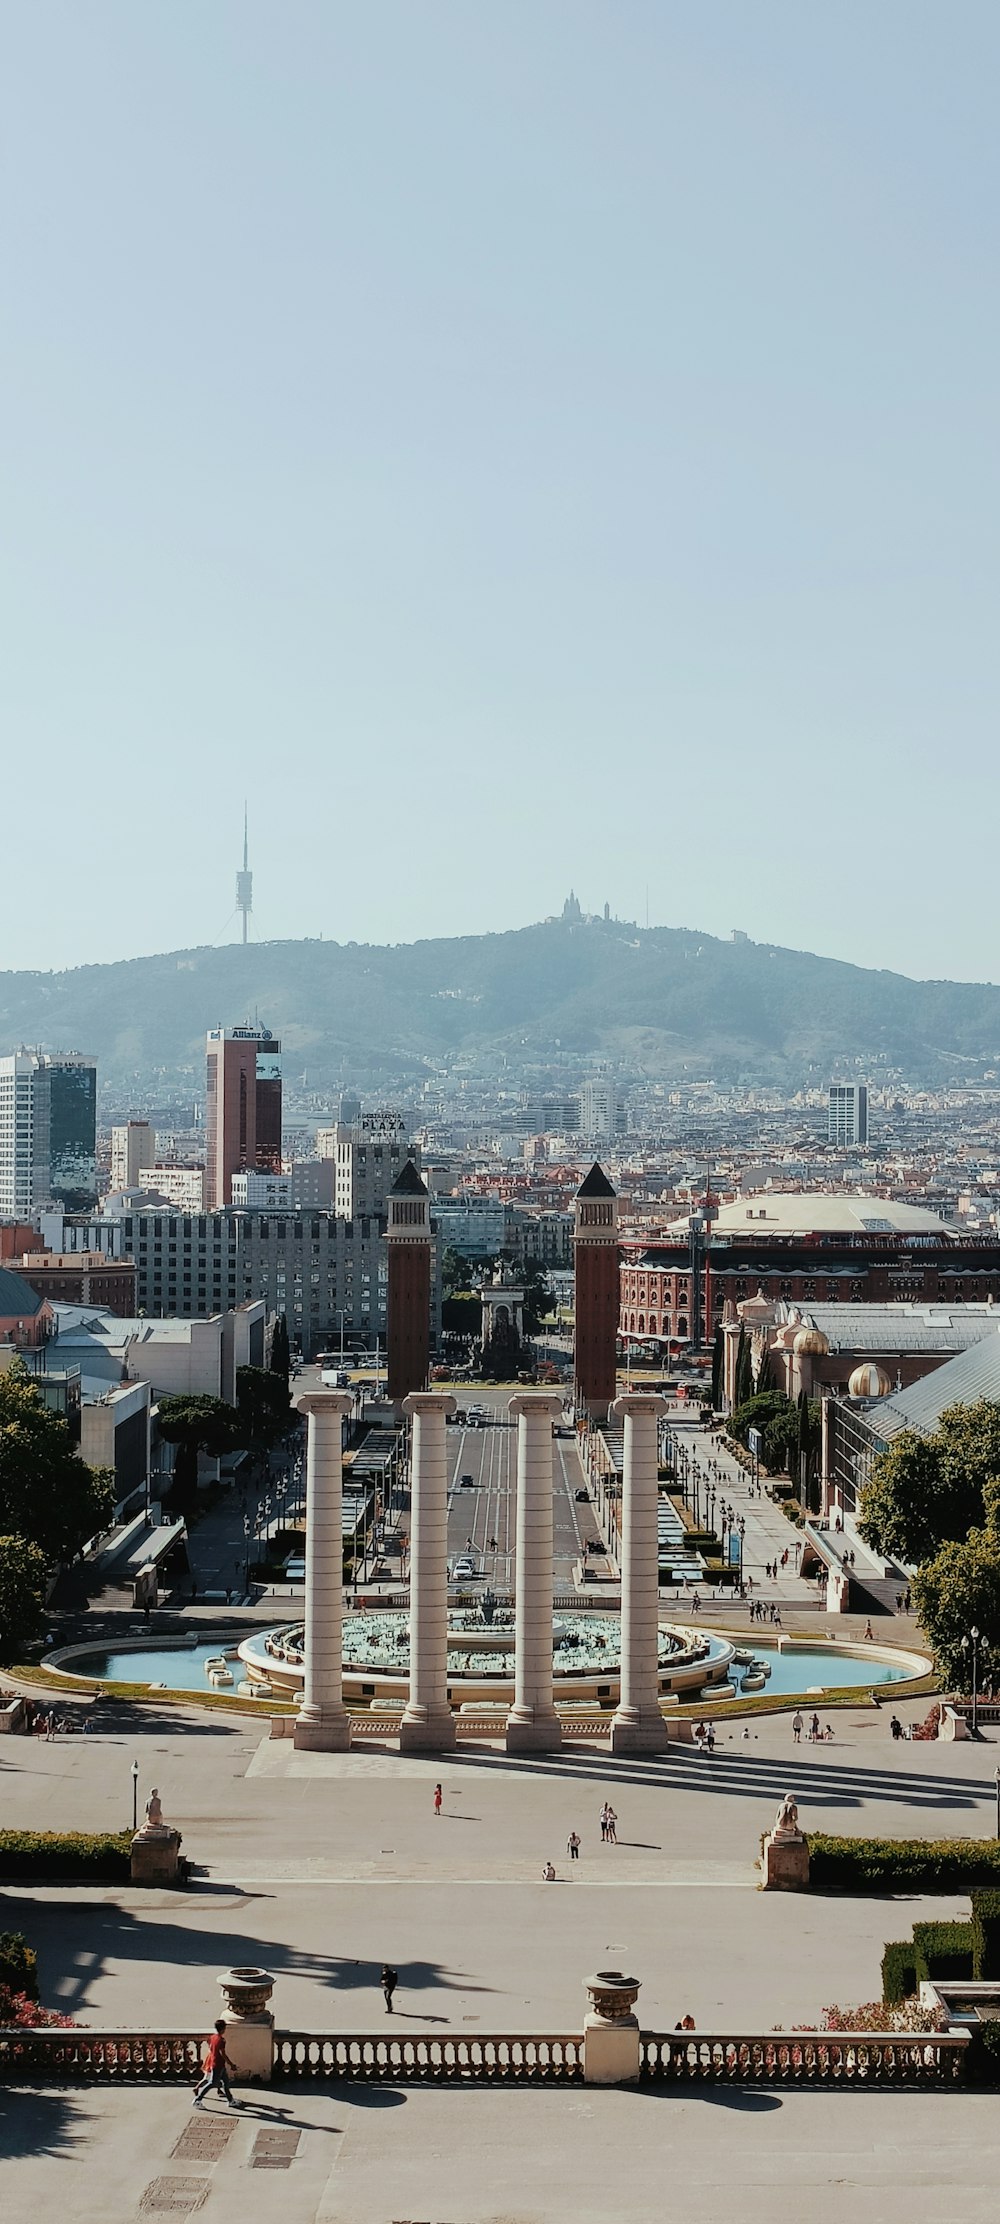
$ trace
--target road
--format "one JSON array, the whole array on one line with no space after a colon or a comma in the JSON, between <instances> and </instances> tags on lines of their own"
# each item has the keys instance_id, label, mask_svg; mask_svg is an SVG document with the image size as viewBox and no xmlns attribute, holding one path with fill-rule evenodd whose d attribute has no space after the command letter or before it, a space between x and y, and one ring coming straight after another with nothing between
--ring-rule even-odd
<instances>
[{"instance_id":1,"label":"road","mask_svg":"<svg viewBox=\"0 0 1000 2224\"><path fill-rule=\"evenodd\" d=\"M485 1408L490 1418L483 1427L452 1426L448 1427L449 1473L448 1547L450 1560L470 1550L482 1572L501 1590L512 1589L514 1578L517 1430L507 1411L511 1390L494 1391L474 1384L468 1390L469 1403ZM554 1574L556 1589L572 1588L573 1564L584 1556L585 1539L599 1536L595 1508L576 1502L575 1492L588 1486L574 1439L560 1437L553 1440L554 1466L553 1518L554 1532ZM474 1487L461 1487L462 1475L472 1475Z\"/></svg>"}]
</instances>

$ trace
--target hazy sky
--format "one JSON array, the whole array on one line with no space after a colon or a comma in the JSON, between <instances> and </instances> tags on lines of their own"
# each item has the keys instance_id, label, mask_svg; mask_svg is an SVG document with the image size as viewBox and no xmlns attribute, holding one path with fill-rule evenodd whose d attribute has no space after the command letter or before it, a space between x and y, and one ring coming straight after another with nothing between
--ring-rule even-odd
<instances>
[{"instance_id":1,"label":"hazy sky","mask_svg":"<svg viewBox=\"0 0 1000 2224\"><path fill-rule=\"evenodd\" d=\"M5 776L0 965L59 965L226 939L247 792L259 935L394 941L515 926L559 908L571 882L587 905L657 922L750 935L923 974L1000 978L993 896L998 774L998 300L1000 11L995 0L710 0L37 0L5 11L3 47L0 404L3 540L0 664Z\"/></svg>"}]
</instances>

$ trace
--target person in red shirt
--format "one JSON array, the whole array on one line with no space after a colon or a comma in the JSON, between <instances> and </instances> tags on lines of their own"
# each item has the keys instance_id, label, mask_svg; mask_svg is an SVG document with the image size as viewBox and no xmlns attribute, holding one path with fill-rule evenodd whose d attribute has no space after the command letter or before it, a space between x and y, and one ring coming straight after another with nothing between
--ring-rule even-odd
<instances>
[{"instance_id":1,"label":"person in red shirt","mask_svg":"<svg viewBox=\"0 0 1000 2224\"><path fill-rule=\"evenodd\" d=\"M193 2105L200 2108L205 2095L210 2089L222 2092L230 2107L237 2108L243 2104L234 2099L229 2080L229 2065L225 2048L225 2019L218 2019L208 2041L203 2061L204 2075L193 2096Z\"/></svg>"}]
</instances>

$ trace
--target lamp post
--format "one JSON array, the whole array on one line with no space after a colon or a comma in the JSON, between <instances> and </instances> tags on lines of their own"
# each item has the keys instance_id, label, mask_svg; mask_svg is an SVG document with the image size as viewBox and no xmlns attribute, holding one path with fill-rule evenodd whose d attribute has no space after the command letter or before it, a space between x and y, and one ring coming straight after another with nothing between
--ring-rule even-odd
<instances>
[{"instance_id":1,"label":"lamp post","mask_svg":"<svg viewBox=\"0 0 1000 2224\"><path fill-rule=\"evenodd\" d=\"M973 1739L978 1735L978 1673L981 1633L974 1625L962 1640L962 1651L971 1656L972 1683L971 1696L972 1703L971 1732ZM984 1653L989 1649L983 1641Z\"/></svg>"},{"instance_id":2,"label":"lamp post","mask_svg":"<svg viewBox=\"0 0 1000 2224\"><path fill-rule=\"evenodd\" d=\"M133 1821L132 1826L134 1835L137 1829L137 1807L139 1768L137 1760L133 1760L130 1771L132 1780L133 1796Z\"/></svg>"}]
</instances>

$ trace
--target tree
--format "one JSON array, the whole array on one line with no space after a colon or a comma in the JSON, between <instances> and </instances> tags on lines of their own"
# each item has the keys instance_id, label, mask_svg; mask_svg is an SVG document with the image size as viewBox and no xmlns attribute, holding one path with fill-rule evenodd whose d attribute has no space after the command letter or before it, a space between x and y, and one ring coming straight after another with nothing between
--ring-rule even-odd
<instances>
[{"instance_id":1,"label":"tree","mask_svg":"<svg viewBox=\"0 0 1000 2224\"><path fill-rule=\"evenodd\" d=\"M975 1626L990 1649L994 1662L1000 1661L1000 1539L991 1531L976 1527L962 1541L949 1540L918 1570L913 1583L913 1596L923 1631L932 1647L938 1667L950 1685L965 1693L971 1688L971 1646L964 1649L962 1641Z\"/></svg>"},{"instance_id":2,"label":"tree","mask_svg":"<svg viewBox=\"0 0 1000 2224\"><path fill-rule=\"evenodd\" d=\"M551 1317L556 1308L556 1302L543 1268L535 1266L529 1269L524 1280L523 1324L525 1336L537 1335L542 1319Z\"/></svg>"},{"instance_id":3,"label":"tree","mask_svg":"<svg viewBox=\"0 0 1000 2224\"><path fill-rule=\"evenodd\" d=\"M282 1314L276 1317L272 1337L269 1364L269 1371L282 1380L287 1388L290 1374L290 1351L286 1316Z\"/></svg>"},{"instance_id":4,"label":"tree","mask_svg":"<svg viewBox=\"0 0 1000 2224\"><path fill-rule=\"evenodd\" d=\"M269 1370L248 1366L236 1369L237 1414L244 1441L258 1458L263 1458L287 1431L290 1418L290 1396L287 1382Z\"/></svg>"},{"instance_id":5,"label":"tree","mask_svg":"<svg viewBox=\"0 0 1000 2224\"><path fill-rule=\"evenodd\" d=\"M734 1382L734 1408L742 1407L754 1394L751 1353L745 1327L741 1325L738 1342Z\"/></svg>"},{"instance_id":6,"label":"tree","mask_svg":"<svg viewBox=\"0 0 1000 2224\"><path fill-rule=\"evenodd\" d=\"M22 1537L39 1546L48 1561L68 1562L88 1540L106 1526L114 1509L115 1479L108 1471L89 1468L77 1455L66 1421L46 1406L37 1387L21 1363L16 1361L0 1379L0 1533Z\"/></svg>"},{"instance_id":7,"label":"tree","mask_svg":"<svg viewBox=\"0 0 1000 2224\"><path fill-rule=\"evenodd\" d=\"M46 1575L46 1557L39 1546L18 1535L0 1535L0 1656L6 1663L18 1658L25 1644L37 1636L43 1625Z\"/></svg>"},{"instance_id":8,"label":"tree","mask_svg":"<svg viewBox=\"0 0 1000 2224\"><path fill-rule=\"evenodd\" d=\"M226 1401L203 1395L166 1395L159 1400L159 1427L161 1436L178 1447L173 1479L172 1502L181 1510L188 1512L196 1501L198 1458L200 1452L217 1459L242 1446L245 1442L240 1416Z\"/></svg>"},{"instance_id":9,"label":"tree","mask_svg":"<svg viewBox=\"0 0 1000 2224\"><path fill-rule=\"evenodd\" d=\"M471 1291L473 1287L472 1263L451 1246L444 1246L441 1258L441 1286L444 1297L454 1293Z\"/></svg>"},{"instance_id":10,"label":"tree","mask_svg":"<svg viewBox=\"0 0 1000 2224\"><path fill-rule=\"evenodd\" d=\"M716 1327L713 1350L711 1385L711 1398L713 1411L719 1412L722 1406L724 1371L724 1338L721 1325Z\"/></svg>"},{"instance_id":11,"label":"tree","mask_svg":"<svg viewBox=\"0 0 1000 2224\"><path fill-rule=\"evenodd\" d=\"M858 1527L865 1542L886 1557L917 1564L933 1556L943 1542L961 1540L985 1520L987 1487L1000 1480L1000 1403L983 1399L971 1405L947 1408L941 1415L937 1431L923 1438L910 1431L902 1432L874 1463L861 1495Z\"/></svg>"},{"instance_id":12,"label":"tree","mask_svg":"<svg viewBox=\"0 0 1000 2224\"><path fill-rule=\"evenodd\" d=\"M818 1511L818 1506L815 1486L821 1449L822 1434L821 1421L821 1405L818 1399L810 1400L804 1390L799 1395L797 1410L797 1464L799 1489L803 1504L808 1511Z\"/></svg>"}]
</instances>

